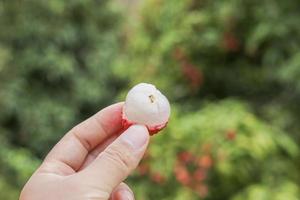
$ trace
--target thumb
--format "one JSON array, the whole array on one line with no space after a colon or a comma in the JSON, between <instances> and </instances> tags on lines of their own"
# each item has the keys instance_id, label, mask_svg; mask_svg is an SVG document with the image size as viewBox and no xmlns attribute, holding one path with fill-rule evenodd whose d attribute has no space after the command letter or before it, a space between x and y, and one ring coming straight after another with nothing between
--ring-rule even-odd
<instances>
[{"instance_id":1,"label":"thumb","mask_svg":"<svg viewBox=\"0 0 300 200\"><path fill-rule=\"evenodd\" d=\"M149 135L148 131L146 127L141 125L134 125L130 127L112 143L101 153L98 156L91 165L84 170L82 175L86 177L90 183L96 187L101 187L101 189L110 194L114 188L120 184L131 172L132 170L136 168L139 162L144 154L148 144L149 140Z\"/></svg>"}]
</instances>

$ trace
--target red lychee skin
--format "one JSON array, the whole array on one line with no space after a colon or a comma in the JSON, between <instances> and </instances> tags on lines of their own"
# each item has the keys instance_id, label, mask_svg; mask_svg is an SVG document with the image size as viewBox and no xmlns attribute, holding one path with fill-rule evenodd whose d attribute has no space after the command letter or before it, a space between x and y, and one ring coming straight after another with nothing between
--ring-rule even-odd
<instances>
[{"instance_id":1,"label":"red lychee skin","mask_svg":"<svg viewBox=\"0 0 300 200\"><path fill-rule=\"evenodd\" d=\"M150 126L152 127L146 125L147 128L149 132L150 137L151 136L157 133L161 130L167 126L168 122L166 122L166 123L154 126ZM125 130L128 128L132 125L136 124L138 124L127 119L126 118L124 112L122 114L122 125Z\"/></svg>"}]
</instances>

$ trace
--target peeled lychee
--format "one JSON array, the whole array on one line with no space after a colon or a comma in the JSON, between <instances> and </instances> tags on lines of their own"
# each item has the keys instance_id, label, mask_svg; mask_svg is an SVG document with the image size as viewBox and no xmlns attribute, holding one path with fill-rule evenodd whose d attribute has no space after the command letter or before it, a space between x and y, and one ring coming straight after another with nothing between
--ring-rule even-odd
<instances>
[{"instance_id":1,"label":"peeled lychee","mask_svg":"<svg viewBox=\"0 0 300 200\"><path fill-rule=\"evenodd\" d=\"M125 103L123 108L122 123L124 128L127 128L133 124L140 124L145 125L148 129L151 136L156 133L162 129L167 125L169 119L170 113L170 105L167 99L154 85L145 83L140 83L133 87L127 94Z\"/></svg>"}]
</instances>

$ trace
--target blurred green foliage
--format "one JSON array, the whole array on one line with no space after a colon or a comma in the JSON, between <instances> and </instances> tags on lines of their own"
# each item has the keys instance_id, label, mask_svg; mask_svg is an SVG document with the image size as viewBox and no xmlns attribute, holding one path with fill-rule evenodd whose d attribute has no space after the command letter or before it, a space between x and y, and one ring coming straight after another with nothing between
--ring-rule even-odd
<instances>
[{"instance_id":1,"label":"blurred green foliage","mask_svg":"<svg viewBox=\"0 0 300 200\"><path fill-rule=\"evenodd\" d=\"M172 102L172 118L165 133L155 137L149 151L149 156L140 167L142 174L148 174L149 180L137 176L132 182L138 192L138 199L249 199L253 200L284 199L300 199L299 182L299 118L300 108L298 103L300 97L299 82L300 62L299 55L300 45L299 12L300 2L271 0L255 1L231 0L227 1L167 0L149 0L144 2L138 21L127 29L127 50L116 65L115 73L134 84L143 81L154 83L165 92Z\"/></svg>"},{"instance_id":2,"label":"blurred green foliage","mask_svg":"<svg viewBox=\"0 0 300 200\"><path fill-rule=\"evenodd\" d=\"M0 108L1 112L0 119L0 133L11 146L0 147L1 154L7 155L0 158L5 163L0 168L3 188L15 186L17 193L35 167L35 163L40 160L69 128L106 105L113 102L116 94L122 83L112 75L111 68L112 62L118 54L119 32L121 17L116 9L108 4L108 1L81 0L71 1L52 0L48 1L31 0L27 1L11 0L0 1ZM26 157L35 162L27 164ZM1 196L0 199L17 199ZM27 174L27 165L31 170ZM10 173L5 172L7 167Z\"/></svg>"},{"instance_id":3,"label":"blurred green foliage","mask_svg":"<svg viewBox=\"0 0 300 200\"><path fill-rule=\"evenodd\" d=\"M33 1L5 1L1 3L1 12L0 23L2 28L0 34L1 44L0 48L1 58L1 119L10 140L19 145L27 147L34 151L39 156L44 155L67 128L82 119L84 114L95 112L95 107L102 107L112 100L119 87L118 82L111 73L110 66L118 51L118 31L119 16L113 10L109 10L106 1L79 1L63 2L58 0L49 2Z\"/></svg>"},{"instance_id":4,"label":"blurred green foliage","mask_svg":"<svg viewBox=\"0 0 300 200\"><path fill-rule=\"evenodd\" d=\"M300 3L292 0L281 1L277 0L224 0L220 1L204 0L144 0L137 9L121 10L114 1L77 0L73 1L1 0L0 8L0 138L3 143L0 147L0 199L17 199L19 190L49 150L67 130L83 119L105 106L123 99L129 87L139 82L150 82L156 84L168 97L172 105L172 114L168 127L160 134L154 136L146 156L129 182L140 200L156 199L175 200L195 199L268 200L300 200L300 133L300 54Z\"/></svg>"}]
</instances>

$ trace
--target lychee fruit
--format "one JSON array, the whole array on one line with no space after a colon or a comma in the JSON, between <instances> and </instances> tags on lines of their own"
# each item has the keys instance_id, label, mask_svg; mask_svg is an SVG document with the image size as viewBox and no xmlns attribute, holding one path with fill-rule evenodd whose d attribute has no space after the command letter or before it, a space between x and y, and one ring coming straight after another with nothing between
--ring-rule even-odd
<instances>
[{"instance_id":1,"label":"lychee fruit","mask_svg":"<svg viewBox=\"0 0 300 200\"><path fill-rule=\"evenodd\" d=\"M170 105L167 99L154 85L145 83L139 83L131 89L128 93L126 97L125 103L123 107L122 122L124 128L127 128L133 124L140 124L144 125L148 128L150 135L152 135L158 132L166 126L168 122L170 114Z\"/></svg>"}]
</instances>

